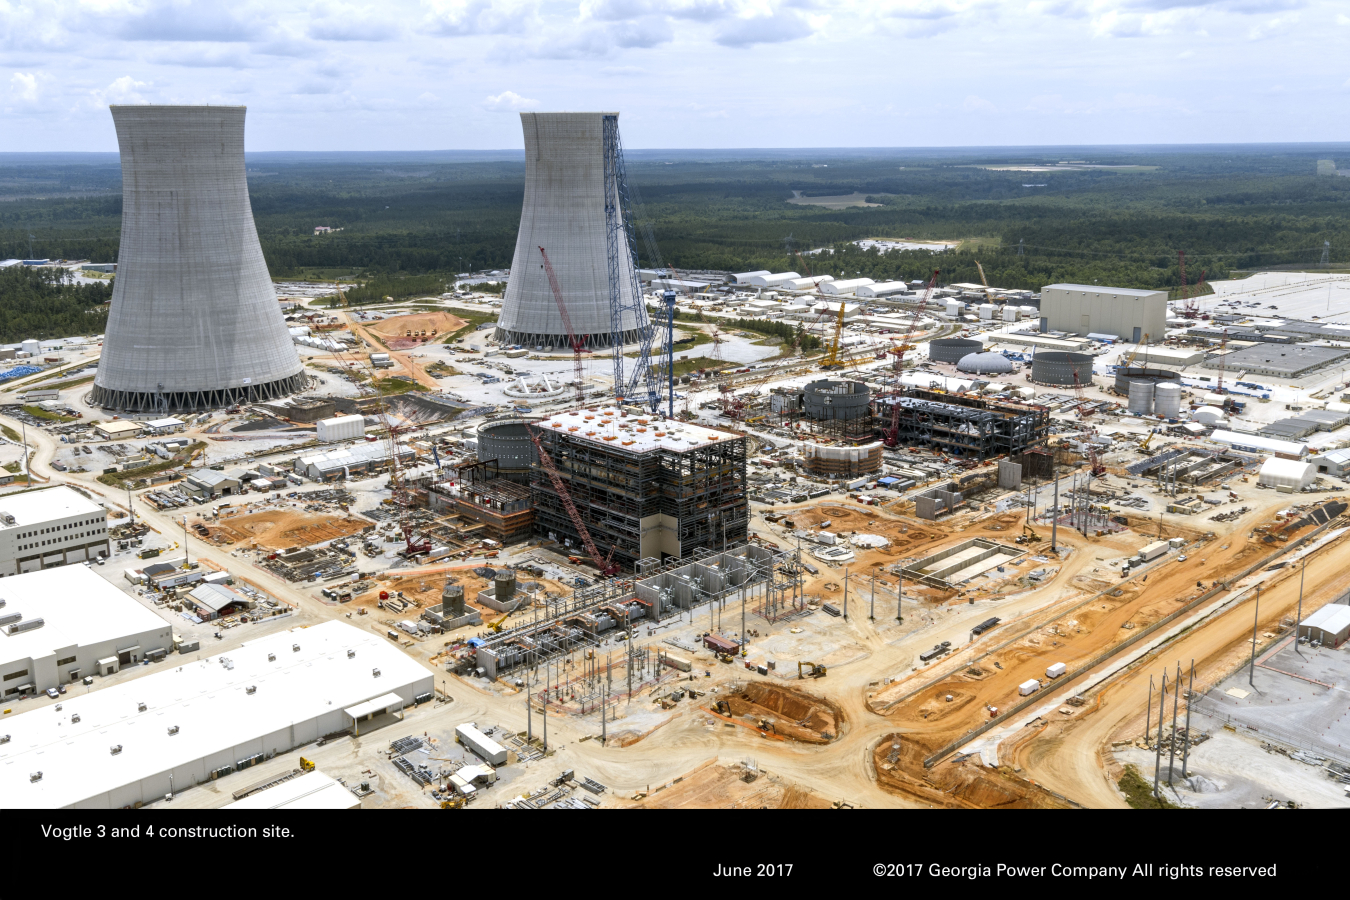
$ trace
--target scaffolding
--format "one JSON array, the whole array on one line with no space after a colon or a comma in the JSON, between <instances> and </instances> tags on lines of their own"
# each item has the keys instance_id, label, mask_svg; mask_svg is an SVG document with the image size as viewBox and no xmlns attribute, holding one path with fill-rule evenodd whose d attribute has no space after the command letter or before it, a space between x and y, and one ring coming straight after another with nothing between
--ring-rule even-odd
<instances>
[{"instance_id":1,"label":"scaffolding","mask_svg":"<svg viewBox=\"0 0 1350 900\"><path fill-rule=\"evenodd\" d=\"M749 510L746 487L746 437L731 434L716 443L678 451L664 447L635 452L616 444L602 444L559 431L540 429L539 435L599 552L613 551L613 561L631 571L639 561L658 552L663 557L688 558L696 548L724 549L748 540ZM536 531L575 548L584 543L547 475L536 468L531 483Z\"/></svg>"},{"instance_id":2,"label":"scaffolding","mask_svg":"<svg viewBox=\"0 0 1350 900\"><path fill-rule=\"evenodd\" d=\"M896 396L878 398L876 402L887 407L887 414L881 418L889 419L894 405L899 405L898 439L901 444L929 447L954 456L982 461L993 457L1020 454L1045 440L1049 432L1049 410L1043 407L1018 404L914 388Z\"/></svg>"}]
</instances>

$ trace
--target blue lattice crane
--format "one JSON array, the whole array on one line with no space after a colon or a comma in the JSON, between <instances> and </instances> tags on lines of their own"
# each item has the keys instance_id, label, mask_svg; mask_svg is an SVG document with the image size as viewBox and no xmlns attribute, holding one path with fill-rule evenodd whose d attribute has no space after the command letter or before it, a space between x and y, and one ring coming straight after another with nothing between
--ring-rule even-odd
<instances>
[{"instance_id":1,"label":"blue lattice crane","mask_svg":"<svg viewBox=\"0 0 1350 900\"><path fill-rule=\"evenodd\" d=\"M620 407L626 399L635 399L657 412L659 408L659 383L652 369L651 350L655 330L649 324L642 328L646 312L638 276L638 261L632 208L616 115L606 115L603 122L605 206L615 395ZM626 318L639 327L639 354L631 373L625 377L623 347ZM667 303L673 332L674 295L671 291ZM626 272L623 263L625 256L630 262ZM668 337L668 345L673 349L673 342Z\"/></svg>"}]
</instances>

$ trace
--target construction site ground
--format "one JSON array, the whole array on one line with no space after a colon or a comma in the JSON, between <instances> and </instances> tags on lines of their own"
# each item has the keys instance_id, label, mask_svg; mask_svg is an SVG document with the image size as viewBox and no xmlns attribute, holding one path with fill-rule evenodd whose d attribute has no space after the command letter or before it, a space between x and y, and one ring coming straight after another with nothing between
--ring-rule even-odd
<instances>
[{"instance_id":1,"label":"construction site ground","mask_svg":"<svg viewBox=\"0 0 1350 900\"><path fill-rule=\"evenodd\" d=\"M372 525L364 518L346 515L333 515L293 510L277 509L231 515L225 510L214 520L199 517L197 521L207 526L212 540L243 547L277 551L298 547L304 547L358 534Z\"/></svg>"},{"instance_id":2,"label":"construction site ground","mask_svg":"<svg viewBox=\"0 0 1350 900\"><path fill-rule=\"evenodd\" d=\"M425 312L394 316L363 324L382 338L390 350L405 350L427 343L437 342L469 323L447 312Z\"/></svg>"}]
</instances>

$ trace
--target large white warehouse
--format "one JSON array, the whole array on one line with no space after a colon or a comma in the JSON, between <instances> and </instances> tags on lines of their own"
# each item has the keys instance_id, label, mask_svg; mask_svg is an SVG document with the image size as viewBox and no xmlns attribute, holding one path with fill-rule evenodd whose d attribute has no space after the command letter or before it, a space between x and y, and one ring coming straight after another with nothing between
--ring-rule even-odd
<instances>
[{"instance_id":1,"label":"large white warehouse","mask_svg":"<svg viewBox=\"0 0 1350 900\"><path fill-rule=\"evenodd\" d=\"M83 695L68 695L58 710L53 704L15 716L0 725L9 734L0 747L0 808L117 808L144 804L204 782L220 778L334 732L360 727L361 720L399 714L402 708L433 693L433 675L392 644L367 631L339 622L330 622L263 637L228 652Z\"/></svg>"},{"instance_id":2,"label":"large white warehouse","mask_svg":"<svg viewBox=\"0 0 1350 900\"><path fill-rule=\"evenodd\" d=\"M33 571L110 555L106 509L72 488L59 486L8 495L0 499L0 576Z\"/></svg>"},{"instance_id":3,"label":"large white warehouse","mask_svg":"<svg viewBox=\"0 0 1350 900\"><path fill-rule=\"evenodd\" d=\"M1108 334L1129 342L1140 343L1147 334L1149 341L1160 342L1166 334L1167 292L1077 284L1056 284L1043 287L1041 294L1040 313L1043 330L1060 331L1081 334Z\"/></svg>"},{"instance_id":4,"label":"large white warehouse","mask_svg":"<svg viewBox=\"0 0 1350 900\"><path fill-rule=\"evenodd\" d=\"M107 675L119 671L121 666L139 663L145 657L165 654L173 649L170 624L85 566L71 566L20 575L5 582L0 609L0 686L5 701L73 682L87 675Z\"/></svg>"}]
</instances>

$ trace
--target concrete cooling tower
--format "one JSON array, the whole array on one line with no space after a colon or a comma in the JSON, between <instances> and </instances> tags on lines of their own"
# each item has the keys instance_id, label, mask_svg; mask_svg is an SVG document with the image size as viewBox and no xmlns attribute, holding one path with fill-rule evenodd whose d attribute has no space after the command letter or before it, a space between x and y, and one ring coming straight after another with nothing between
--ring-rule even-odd
<instances>
[{"instance_id":1,"label":"concrete cooling tower","mask_svg":"<svg viewBox=\"0 0 1350 900\"><path fill-rule=\"evenodd\" d=\"M549 284L539 249L543 246L554 266L573 330L586 347L600 348L612 345L612 333L606 211L605 118L617 114L593 113L521 113L526 155L526 178L523 209L512 266L495 337L504 343L553 349L570 348L567 332ZM630 252L619 253L623 315L621 340L626 343L639 341L650 327L641 297L633 298L638 284ZM623 205L613 198L615 208L621 217Z\"/></svg>"},{"instance_id":2,"label":"concrete cooling tower","mask_svg":"<svg viewBox=\"0 0 1350 900\"><path fill-rule=\"evenodd\" d=\"M304 389L307 379L283 319L259 243L249 199L244 160L244 107L112 106L112 114L119 143L123 181L123 211L118 270L103 348L91 398L95 404L124 412L185 411L272 399Z\"/></svg>"}]
</instances>

